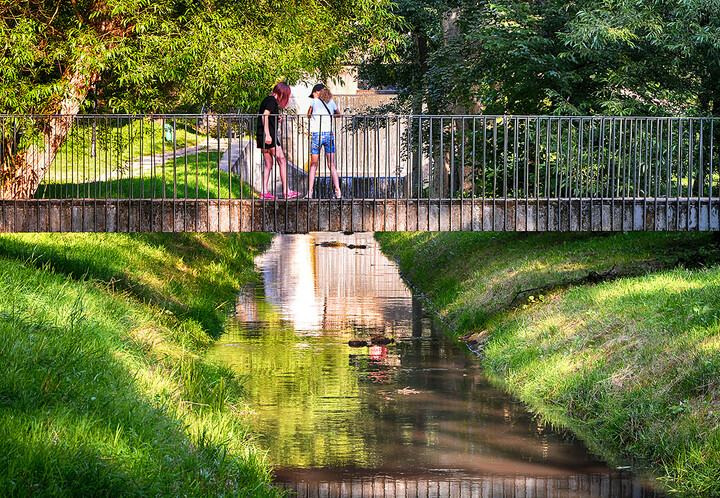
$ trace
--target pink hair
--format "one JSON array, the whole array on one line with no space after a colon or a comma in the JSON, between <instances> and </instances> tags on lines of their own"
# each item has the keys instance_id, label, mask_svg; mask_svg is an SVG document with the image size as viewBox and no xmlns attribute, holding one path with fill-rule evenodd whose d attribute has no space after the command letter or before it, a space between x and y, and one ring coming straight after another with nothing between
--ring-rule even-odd
<instances>
[{"instance_id":1,"label":"pink hair","mask_svg":"<svg viewBox=\"0 0 720 498\"><path fill-rule=\"evenodd\" d=\"M271 94L277 99L279 107L284 108L287 106L290 97L291 91L290 87L287 83L283 82L278 82L273 88Z\"/></svg>"}]
</instances>

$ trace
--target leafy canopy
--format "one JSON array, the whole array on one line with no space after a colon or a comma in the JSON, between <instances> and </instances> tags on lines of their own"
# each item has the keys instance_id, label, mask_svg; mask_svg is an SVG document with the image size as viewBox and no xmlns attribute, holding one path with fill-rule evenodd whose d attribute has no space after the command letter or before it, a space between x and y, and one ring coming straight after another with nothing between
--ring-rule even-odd
<instances>
[{"instance_id":1,"label":"leafy canopy","mask_svg":"<svg viewBox=\"0 0 720 498\"><path fill-rule=\"evenodd\" d=\"M250 110L279 79L293 82L312 77L330 76L359 53L393 51L394 30L388 0L67 0L0 0L0 113L53 113L70 92L70 86L82 84L72 80L71 74L84 73L87 98L83 105L83 111L140 112L199 111L202 105L219 111Z\"/></svg>"},{"instance_id":2,"label":"leafy canopy","mask_svg":"<svg viewBox=\"0 0 720 498\"><path fill-rule=\"evenodd\" d=\"M360 73L374 83L386 84L392 80L398 88L402 102L415 111L446 112L477 110L488 113L653 115L680 114L720 115L720 10L720 0L581 0L573 2L550 0L539 2L532 0L422 0L418 1L402 0L397 3L395 13L411 26L405 33L398 51L402 58L396 63L389 63L376 56L367 57Z\"/></svg>"}]
</instances>

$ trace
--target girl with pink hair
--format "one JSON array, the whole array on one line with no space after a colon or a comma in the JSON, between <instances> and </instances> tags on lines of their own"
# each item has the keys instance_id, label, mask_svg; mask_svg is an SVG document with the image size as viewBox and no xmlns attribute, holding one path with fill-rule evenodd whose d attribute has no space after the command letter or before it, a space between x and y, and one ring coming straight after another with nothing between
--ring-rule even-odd
<instances>
[{"instance_id":1,"label":"girl with pink hair","mask_svg":"<svg viewBox=\"0 0 720 498\"><path fill-rule=\"evenodd\" d=\"M259 197L266 199L275 199L274 195L268 191L268 185L273 164L273 158L277 159L281 178L284 198L298 197L299 193L293 190L288 190L287 181L287 159L279 142L277 136L279 125L282 119L279 115L281 109L287 107L291 91L290 86L284 82L279 82L273 88L271 94L262 101L259 109L256 130L256 137L257 147L262 150L264 158L264 172L262 182L262 190Z\"/></svg>"}]
</instances>

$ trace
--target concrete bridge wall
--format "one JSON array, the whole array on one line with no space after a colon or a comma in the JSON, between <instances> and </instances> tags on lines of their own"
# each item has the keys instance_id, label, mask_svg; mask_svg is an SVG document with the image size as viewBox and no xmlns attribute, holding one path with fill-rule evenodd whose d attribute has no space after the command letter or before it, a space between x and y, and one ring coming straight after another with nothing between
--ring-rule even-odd
<instances>
[{"instance_id":1,"label":"concrete bridge wall","mask_svg":"<svg viewBox=\"0 0 720 498\"><path fill-rule=\"evenodd\" d=\"M270 201L249 199L217 200L108 200L100 199L0 201L0 232L248 232L253 231L299 233L318 231L528 231L720 231L720 199L612 199L489 200L411 199L286 200Z\"/></svg>"}]
</instances>

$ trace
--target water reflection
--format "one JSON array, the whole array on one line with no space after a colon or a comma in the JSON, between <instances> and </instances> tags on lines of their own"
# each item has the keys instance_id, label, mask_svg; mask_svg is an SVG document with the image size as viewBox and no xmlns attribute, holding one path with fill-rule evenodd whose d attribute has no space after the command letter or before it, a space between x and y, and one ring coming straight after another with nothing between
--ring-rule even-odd
<instances>
[{"instance_id":1,"label":"water reflection","mask_svg":"<svg viewBox=\"0 0 720 498\"><path fill-rule=\"evenodd\" d=\"M582 446L557 434L536 420L502 391L491 386L482 373L478 359L435 328L399 277L395 266L378 250L370 234L314 234L277 236L270 250L257 261L263 273L263 291L248 289L237 302L236 318L212 353L247 378L246 391L257 413L257 428L280 483L306 496L491 496L499 489L507 496L652 496L639 482L607 467L586 453ZM356 348L347 345L351 339L366 339L378 335L394 339L395 343Z\"/></svg>"}]
</instances>

